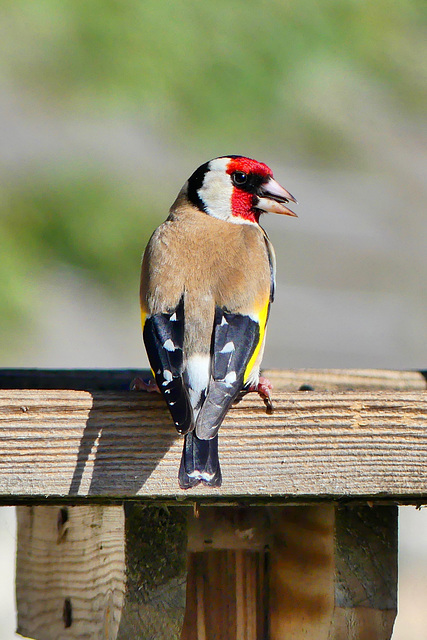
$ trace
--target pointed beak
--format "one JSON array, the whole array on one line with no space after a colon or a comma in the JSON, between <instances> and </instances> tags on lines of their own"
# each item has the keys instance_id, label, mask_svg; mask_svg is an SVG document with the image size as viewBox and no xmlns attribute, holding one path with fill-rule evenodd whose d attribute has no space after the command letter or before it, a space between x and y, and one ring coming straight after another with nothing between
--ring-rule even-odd
<instances>
[{"instance_id":1,"label":"pointed beak","mask_svg":"<svg viewBox=\"0 0 427 640\"><path fill-rule=\"evenodd\" d=\"M258 200L256 204L256 208L264 212L282 214L297 217L297 214L284 205L291 201L297 204L297 200L285 189L276 181L272 178L270 178L267 183L263 184L260 189L257 196Z\"/></svg>"}]
</instances>

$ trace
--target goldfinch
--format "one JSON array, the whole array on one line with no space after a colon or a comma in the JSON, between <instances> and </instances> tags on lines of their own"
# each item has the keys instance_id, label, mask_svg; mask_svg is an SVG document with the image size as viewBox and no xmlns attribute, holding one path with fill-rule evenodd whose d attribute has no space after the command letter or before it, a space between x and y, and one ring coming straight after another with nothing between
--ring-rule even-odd
<instances>
[{"instance_id":1,"label":"goldfinch","mask_svg":"<svg viewBox=\"0 0 427 640\"><path fill-rule=\"evenodd\" d=\"M285 206L296 199L275 181L269 166L242 156L231 155L216 158L200 166L183 186L171 208L167 220L155 230L146 248L142 263L140 297L144 343L157 386L166 402L177 430L185 439L178 477L180 487L186 489L201 483L211 486L220 486L222 481L218 452L218 431L230 406L248 391L258 391L265 401L268 410L272 410L269 382L259 377L260 365L264 348L266 325L275 287L275 259L273 247L259 220L262 213L297 215Z\"/></svg>"}]
</instances>

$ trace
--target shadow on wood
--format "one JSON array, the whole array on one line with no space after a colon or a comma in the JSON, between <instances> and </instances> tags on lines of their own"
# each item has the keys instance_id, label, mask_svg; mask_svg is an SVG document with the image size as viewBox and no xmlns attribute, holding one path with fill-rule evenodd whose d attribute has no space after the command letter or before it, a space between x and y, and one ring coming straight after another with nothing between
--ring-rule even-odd
<instances>
[{"instance_id":1,"label":"shadow on wood","mask_svg":"<svg viewBox=\"0 0 427 640\"><path fill-rule=\"evenodd\" d=\"M168 424L169 415L162 399L155 394L144 394L136 391L130 395L127 406L117 402L117 393L91 392L92 404L80 443L75 468L69 490L70 497L78 495L82 484L82 480L86 470L89 487L83 492L88 495L113 495L119 485L122 491L124 485L129 495L135 495L143 486L171 446L179 437L172 424ZM153 426L149 439L144 429L147 425ZM88 461L90 468L86 469Z\"/></svg>"}]
</instances>

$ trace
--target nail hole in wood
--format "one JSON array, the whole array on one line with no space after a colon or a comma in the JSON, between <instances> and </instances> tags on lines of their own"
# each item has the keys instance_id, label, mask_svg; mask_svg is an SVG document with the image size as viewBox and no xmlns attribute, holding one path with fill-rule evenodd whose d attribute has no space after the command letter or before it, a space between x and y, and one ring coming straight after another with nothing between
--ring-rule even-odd
<instances>
[{"instance_id":1,"label":"nail hole in wood","mask_svg":"<svg viewBox=\"0 0 427 640\"><path fill-rule=\"evenodd\" d=\"M63 619L65 628L67 628L71 627L72 623L72 606L70 598L66 598L64 601L63 612Z\"/></svg>"},{"instance_id":2,"label":"nail hole in wood","mask_svg":"<svg viewBox=\"0 0 427 640\"><path fill-rule=\"evenodd\" d=\"M62 529L66 522L67 522L69 518L68 511L68 507L64 507L59 510L58 517L58 530Z\"/></svg>"},{"instance_id":3,"label":"nail hole in wood","mask_svg":"<svg viewBox=\"0 0 427 640\"><path fill-rule=\"evenodd\" d=\"M67 523L69 519L68 508L64 507L59 510L57 518L57 533L58 531L57 539L57 544L65 542L67 537L67 533L68 527L66 527L66 523Z\"/></svg>"}]
</instances>

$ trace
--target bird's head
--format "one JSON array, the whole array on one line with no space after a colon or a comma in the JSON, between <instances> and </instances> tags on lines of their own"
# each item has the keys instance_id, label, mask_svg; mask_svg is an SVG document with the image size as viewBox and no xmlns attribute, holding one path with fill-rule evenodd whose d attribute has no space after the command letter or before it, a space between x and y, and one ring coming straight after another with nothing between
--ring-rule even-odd
<instances>
[{"instance_id":1,"label":"bird's head","mask_svg":"<svg viewBox=\"0 0 427 640\"><path fill-rule=\"evenodd\" d=\"M286 205L289 201L297 202L293 196L273 179L273 174L270 168L263 163L241 156L232 155L216 158L200 166L189 179L186 186L188 198L192 204L202 211L212 216L235 223L258 223L260 215L264 213L275 213L296 216Z\"/></svg>"}]
</instances>

